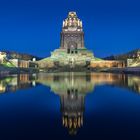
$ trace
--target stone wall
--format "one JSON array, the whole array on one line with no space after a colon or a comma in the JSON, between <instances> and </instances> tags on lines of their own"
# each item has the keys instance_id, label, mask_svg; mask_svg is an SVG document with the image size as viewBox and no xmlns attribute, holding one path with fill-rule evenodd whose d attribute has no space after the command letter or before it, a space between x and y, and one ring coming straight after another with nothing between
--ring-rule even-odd
<instances>
[{"instance_id":1,"label":"stone wall","mask_svg":"<svg viewBox=\"0 0 140 140\"><path fill-rule=\"evenodd\" d=\"M13 59L9 59L9 62L15 66L15 67L24 68L37 68L38 66L38 64L36 62L23 60Z\"/></svg>"},{"instance_id":2,"label":"stone wall","mask_svg":"<svg viewBox=\"0 0 140 140\"><path fill-rule=\"evenodd\" d=\"M40 61L36 62L38 63L38 67L42 69L47 69L54 68L54 66L55 66L53 61L48 58L49 59L44 59Z\"/></svg>"},{"instance_id":3,"label":"stone wall","mask_svg":"<svg viewBox=\"0 0 140 140\"><path fill-rule=\"evenodd\" d=\"M18 63L18 67L23 68L29 68L29 61L20 60Z\"/></svg>"},{"instance_id":4,"label":"stone wall","mask_svg":"<svg viewBox=\"0 0 140 140\"><path fill-rule=\"evenodd\" d=\"M125 67L125 61L91 61L90 66L92 68L109 68L116 67L120 68Z\"/></svg>"}]
</instances>

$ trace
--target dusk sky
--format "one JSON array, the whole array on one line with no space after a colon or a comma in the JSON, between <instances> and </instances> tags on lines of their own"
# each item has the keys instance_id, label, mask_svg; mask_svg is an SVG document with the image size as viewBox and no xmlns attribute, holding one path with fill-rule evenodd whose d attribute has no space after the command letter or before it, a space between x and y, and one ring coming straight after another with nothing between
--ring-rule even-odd
<instances>
[{"instance_id":1,"label":"dusk sky","mask_svg":"<svg viewBox=\"0 0 140 140\"><path fill-rule=\"evenodd\" d=\"M96 57L103 57L108 56L114 54L119 54L124 53L130 51L134 49L140 48L140 0L78 0L0 0L0 50L8 50L31 54L43 57L49 56L51 51L60 47L60 34L62 26L62 22L67 16L69 11L76 11L79 18L83 21L83 25L85 34L85 47L93 51Z\"/></svg>"}]
</instances>

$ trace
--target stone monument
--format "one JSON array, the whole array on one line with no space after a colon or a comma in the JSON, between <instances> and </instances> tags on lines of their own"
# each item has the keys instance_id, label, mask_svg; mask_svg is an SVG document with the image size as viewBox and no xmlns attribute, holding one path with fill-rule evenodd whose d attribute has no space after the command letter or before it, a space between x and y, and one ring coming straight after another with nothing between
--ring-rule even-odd
<instances>
[{"instance_id":1,"label":"stone monument","mask_svg":"<svg viewBox=\"0 0 140 140\"><path fill-rule=\"evenodd\" d=\"M50 65L50 67L58 70L58 69L63 71L68 70L68 71L75 70L79 71L83 69L81 68L87 69L87 66L90 65L90 62L95 59L93 53L87 49L86 48L84 42L84 34L82 22L78 17L76 13L77 12L69 12L68 15L68 17L63 21L61 34L60 35L60 47L52 52L51 51L51 56L45 59L44 64L43 62L41 67L45 67L43 66L46 65L46 70Z\"/></svg>"}]
</instances>

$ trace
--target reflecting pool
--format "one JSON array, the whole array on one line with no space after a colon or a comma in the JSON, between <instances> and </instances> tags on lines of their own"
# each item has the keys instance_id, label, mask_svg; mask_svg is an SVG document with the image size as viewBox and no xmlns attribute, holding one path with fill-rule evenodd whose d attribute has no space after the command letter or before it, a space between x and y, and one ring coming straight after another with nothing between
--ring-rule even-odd
<instances>
[{"instance_id":1,"label":"reflecting pool","mask_svg":"<svg viewBox=\"0 0 140 140\"><path fill-rule=\"evenodd\" d=\"M68 72L66 73L48 73L30 74L10 75L6 77L0 78L0 139L4 140L21 139L33 139L44 140L50 137L52 138L78 139L90 137L93 139L118 139L129 140L127 139L139 140L140 124L140 76L120 74L102 73L90 73Z\"/></svg>"}]
</instances>

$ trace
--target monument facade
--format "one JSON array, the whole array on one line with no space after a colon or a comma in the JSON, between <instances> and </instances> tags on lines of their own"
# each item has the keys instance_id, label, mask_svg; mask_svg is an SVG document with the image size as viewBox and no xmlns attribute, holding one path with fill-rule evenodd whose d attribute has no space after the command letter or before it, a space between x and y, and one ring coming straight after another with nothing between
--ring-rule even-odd
<instances>
[{"instance_id":1,"label":"monument facade","mask_svg":"<svg viewBox=\"0 0 140 140\"><path fill-rule=\"evenodd\" d=\"M91 51L87 50L84 44L84 34L82 22L78 17L76 13L77 12L69 12L68 15L68 17L63 21L61 34L59 35L61 36L60 43L60 47L51 53L51 58L50 56L49 60L53 61L55 66L58 68L62 68L72 69L84 67L87 65L89 65L91 60L94 59L93 53Z\"/></svg>"},{"instance_id":2,"label":"monument facade","mask_svg":"<svg viewBox=\"0 0 140 140\"><path fill-rule=\"evenodd\" d=\"M68 17L69 18L66 18L63 22L62 30L61 35L61 44L60 48L65 49L69 50L68 51L68 53L77 53L77 49L85 48L84 47L84 34L82 25L82 21L79 21L81 20L77 17L76 12L69 12Z\"/></svg>"}]
</instances>

